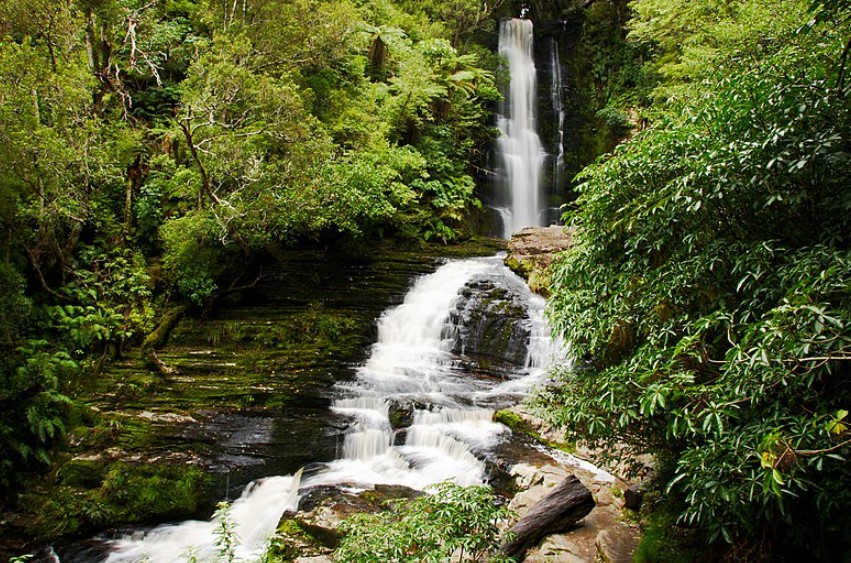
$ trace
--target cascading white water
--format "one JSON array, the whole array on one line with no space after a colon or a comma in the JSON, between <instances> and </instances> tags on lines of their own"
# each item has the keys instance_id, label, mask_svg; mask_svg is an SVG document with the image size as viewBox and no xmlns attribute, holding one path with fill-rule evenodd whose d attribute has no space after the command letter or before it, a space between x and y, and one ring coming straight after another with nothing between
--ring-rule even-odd
<instances>
[{"instance_id":1,"label":"cascading white water","mask_svg":"<svg viewBox=\"0 0 851 563\"><path fill-rule=\"evenodd\" d=\"M434 273L419 279L401 304L385 313L378 322L378 339L366 364L359 370L356 384L347 390L354 395L334 402L334 411L355 416L354 431L345 437L342 458L330 464L328 471L314 478L322 482L354 481L370 485L378 483L393 483L422 488L432 483L450 479L461 484L480 484L484 478L484 464L469 452L473 446L482 447L496 439L505 428L491 422L491 411L461 405L459 399L471 392L471 383L454 372L450 351L453 341L444 334L453 303L468 280L500 266L491 259L450 262ZM407 430L404 445L394 447L395 433L390 424L387 403L407 400L432 405L433 411L416 410L413 425Z\"/></svg>"},{"instance_id":2,"label":"cascading white water","mask_svg":"<svg viewBox=\"0 0 851 563\"><path fill-rule=\"evenodd\" d=\"M359 369L355 382L337 386L342 396L331 406L336 412L352 417L352 430L345 438L340 457L309 477L271 477L250 485L228 513L239 537L238 560L256 562L285 510L296 510L299 487L342 483L367 488L379 483L400 484L419 489L450 479L460 485L482 484L486 479L485 465L476 454L493 446L508 429L492 421L493 410L476 405L480 399L484 404L494 397L526 392L539 377L553 348L543 313L543 300L525 290L532 330L527 367L500 384L480 380L460 370L451 351L453 343L447 325L460 292L469 281L480 275L514 276L503 265L499 257L448 262L430 275L419 278L400 305L388 310L378 321L378 338L365 365ZM193 553L199 561L216 560L217 520L206 522L190 522L158 528L141 537L115 541L108 563L147 561L151 563L170 562ZM396 445L396 433L390 425L389 404L406 400L415 405L412 425L405 430L404 444Z\"/></svg>"},{"instance_id":3,"label":"cascading white water","mask_svg":"<svg viewBox=\"0 0 851 563\"><path fill-rule=\"evenodd\" d=\"M235 550L236 560L241 561L258 561L283 514L286 510L295 510L298 503L298 489L301 476L300 472L293 476L276 476L255 481L246 488L241 497L232 504L227 517L233 525L233 530L239 540ZM172 563L183 560L219 561L220 549L216 544L221 535L218 531L222 521L214 519L210 521L187 521L179 524L160 526L141 538L131 537L113 542L113 550L105 563Z\"/></svg>"},{"instance_id":4,"label":"cascading white water","mask_svg":"<svg viewBox=\"0 0 851 563\"><path fill-rule=\"evenodd\" d=\"M504 192L503 203L507 205L507 212L503 212L503 235L506 239L514 232L525 227L544 225L540 178L544 155L540 139L536 131L536 72L533 56L533 23L524 19L512 19L501 22L499 36L499 53L508 60L510 79L509 88L500 107L497 123L500 133L497 143Z\"/></svg>"},{"instance_id":5,"label":"cascading white water","mask_svg":"<svg viewBox=\"0 0 851 563\"><path fill-rule=\"evenodd\" d=\"M550 62L552 75L551 90L550 95L552 108L557 117L557 124L554 141L554 155L552 165L552 182L554 190L560 189L563 181L565 164L564 145L564 127L566 114L563 99L563 84L558 44L554 38L550 38Z\"/></svg>"}]
</instances>

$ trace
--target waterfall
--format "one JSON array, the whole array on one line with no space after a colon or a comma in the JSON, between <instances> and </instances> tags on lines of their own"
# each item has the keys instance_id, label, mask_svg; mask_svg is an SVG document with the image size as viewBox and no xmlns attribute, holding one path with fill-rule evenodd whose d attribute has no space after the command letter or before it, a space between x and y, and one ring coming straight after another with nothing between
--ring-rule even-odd
<instances>
[{"instance_id":1,"label":"waterfall","mask_svg":"<svg viewBox=\"0 0 851 563\"><path fill-rule=\"evenodd\" d=\"M556 125L553 141L554 154L552 164L552 183L553 193L561 189L564 173L565 164L564 145L564 125L566 116L563 99L563 83L558 41L554 38L549 37L550 62L552 75L550 94L552 109L556 116Z\"/></svg>"},{"instance_id":2,"label":"waterfall","mask_svg":"<svg viewBox=\"0 0 851 563\"><path fill-rule=\"evenodd\" d=\"M543 314L544 302L521 284L532 327L528 361L506 380L498 382L463 371L452 349L455 340L449 323L452 314L458 314L459 295L469 282L484 276L517 286L520 280L503 265L501 257L449 261L433 273L418 279L400 304L386 311L378 321L378 337L365 364L358 369L355 381L337 384L333 411L351 418L350 428L339 451L339 458L312 471L309 477L294 476L272 477L252 483L232 506L228 516L238 536L237 560L258 561L284 512L297 510L299 489L325 484L367 489L377 484L400 484L419 489L448 479L460 485L484 484L487 476L482 454L499 442L508 429L492 421L492 405L513 402L540 378L553 346ZM163 563L194 555L198 561L216 561L219 520L190 521L158 528L119 540L110 540L109 563L151 562ZM390 422L390 406L405 400L413 410L409 428L395 431Z\"/></svg>"},{"instance_id":3,"label":"waterfall","mask_svg":"<svg viewBox=\"0 0 851 563\"><path fill-rule=\"evenodd\" d=\"M497 143L502 188L497 202L508 210L504 215L503 235L506 239L514 232L524 227L544 225L540 178L544 155L540 139L536 131L535 111L537 98L536 85L536 71L533 58L533 26L531 21L523 19L512 19L501 22L499 34L499 53L508 60L510 79L509 87L500 106L497 122L500 133Z\"/></svg>"},{"instance_id":4,"label":"waterfall","mask_svg":"<svg viewBox=\"0 0 851 563\"><path fill-rule=\"evenodd\" d=\"M239 539L235 554L238 561L258 561L284 512L296 509L298 501L298 490L301 472L292 477L276 476L255 481L246 488L241 497L232 504L227 517L233 524L233 530ZM174 525L165 525L154 529L142 538L132 537L114 541L112 546L113 552L106 558L106 563L171 563L182 560L219 561L220 548L216 545L220 537L221 519L215 518L209 521L188 521Z\"/></svg>"}]
</instances>

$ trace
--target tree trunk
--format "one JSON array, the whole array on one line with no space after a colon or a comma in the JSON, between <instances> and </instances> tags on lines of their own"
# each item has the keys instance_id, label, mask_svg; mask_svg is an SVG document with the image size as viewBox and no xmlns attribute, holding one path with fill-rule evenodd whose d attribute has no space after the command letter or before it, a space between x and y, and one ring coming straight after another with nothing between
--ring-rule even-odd
<instances>
[{"instance_id":1,"label":"tree trunk","mask_svg":"<svg viewBox=\"0 0 851 563\"><path fill-rule=\"evenodd\" d=\"M529 512L508 531L514 536L511 540L502 545L501 550L506 556L522 561L527 550L536 545L546 536L567 531L588 514L596 505L591 493L574 474L567 478L547 496L532 507Z\"/></svg>"},{"instance_id":2,"label":"tree trunk","mask_svg":"<svg viewBox=\"0 0 851 563\"><path fill-rule=\"evenodd\" d=\"M206 168L201 159L194 141L191 121L192 117L191 108L189 108L187 117L178 122L183 133L192 158L198 169L201 179L201 188L197 196L197 208L202 208L204 204L204 196L206 195L213 203L220 203L212 190Z\"/></svg>"}]
</instances>

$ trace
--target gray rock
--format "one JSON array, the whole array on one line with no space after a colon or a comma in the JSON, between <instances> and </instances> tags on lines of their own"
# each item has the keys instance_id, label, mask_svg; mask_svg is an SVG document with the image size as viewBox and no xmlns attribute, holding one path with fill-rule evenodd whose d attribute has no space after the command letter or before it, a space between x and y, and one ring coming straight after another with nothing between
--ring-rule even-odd
<instances>
[{"instance_id":1,"label":"gray rock","mask_svg":"<svg viewBox=\"0 0 851 563\"><path fill-rule=\"evenodd\" d=\"M317 550L337 548L342 537L342 533L339 529L341 523L349 516L356 513L375 513L385 509L384 504L388 499L405 498L413 498L423 493L403 486L377 485L373 489L355 493L347 492L335 485L321 485L312 488L305 492L300 500L297 514L284 517L294 521L300 533L301 539ZM302 548L300 552L312 555L311 550Z\"/></svg>"},{"instance_id":2,"label":"gray rock","mask_svg":"<svg viewBox=\"0 0 851 563\"><path fill-rule=\"evenodd\" d=\"M415 416L415 409L425 409L428 405L422 402L410 400L394 400L389 400L388 409L388 414L390 422L392 428L397 429L408 428L413 424Z\"/></svg>"},{"instance_id":3,"label":"gray rock","mask_svg":"<svg viewBox=\"0 0 851 563\"><path fill-rule=\"evenodd\" d=\"M641 506L643 499L642 483L635 483L623 491L624 507L633 510L638 510Z\"/></svg>"},{"instance_id":4,"label":"gray rock","mask_svg":"<svg viewBox=\"0 0 851 563\"><path fill-rule=\"evenodd\" d=\"M632 529L625 527L609 527L599 532L596 539L596 545L599 553L603 560L609 563L631 563L633 560L633 555L638 544L638 539Z\"/></svg>"},{"instance_id":5,"label":"gray rock","mask_svg":"<svg viewBox=\"0 0 851 563\"><path fill-rule=\"evenodd\" d=\"M453 352L474 357L479 367L498 372L501 362L513 366L524 366L526 358L531 325L527 309L527 303L521 283L507 278L496 279L484 274L473 279L462 289L454 311L450 316L451 330L447 336L454 338Z\"/></svg>"}]
</instances>

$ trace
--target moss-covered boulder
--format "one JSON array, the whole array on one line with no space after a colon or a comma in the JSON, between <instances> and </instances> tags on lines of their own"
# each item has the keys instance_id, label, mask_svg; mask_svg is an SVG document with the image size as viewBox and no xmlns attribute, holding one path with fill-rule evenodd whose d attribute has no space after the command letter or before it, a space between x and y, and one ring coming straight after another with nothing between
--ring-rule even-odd
<instances>
[{"instance_id":1,"label":"moss-covered boulder","mask_svg":"<svg viewBox=\"0 0 851 563\"><path fill-rule=\"evenodd\" d=\"M508 251L504 263L517 274L526 279L531 290L545 296L549 294L550 276L549 269L558 254L570 247L573 231L561 226L552 226L543 228L526 228L514 234L508 246Z\"/></svg>"},{"instance_id":2,"label":"moss-covered boulder","mask_svg":"<svg viewBox=\"0 0 851 563\"><path fill-rule=\"evenodd\" d=\"M373 488L355 493L333 485L319 485L311 488L303 493L296 514L288 513L283 516L278 527L271 552L276 561L292 561L302 557L313 557L330 554L339 544L343 536L341 525L348 516L360 513L375 513L388 509L388 501L396 499L411 499L423 493L400 485L377 485Z\"/></svg>"},{"instance_id":3,"label":"moss-covered boulder","mask_svg":"<svg viewBox=\"0 0 851 563\"><path fill-rule=\"evenodd\" d=\"M454 339L453 352L474 357L479 367L487 370L499 372L503 363L507 369L525 366L531 325L522 283L503 276L482 275L475 278L463 288L450 319Z\"/></svg>"}]
</instances>

